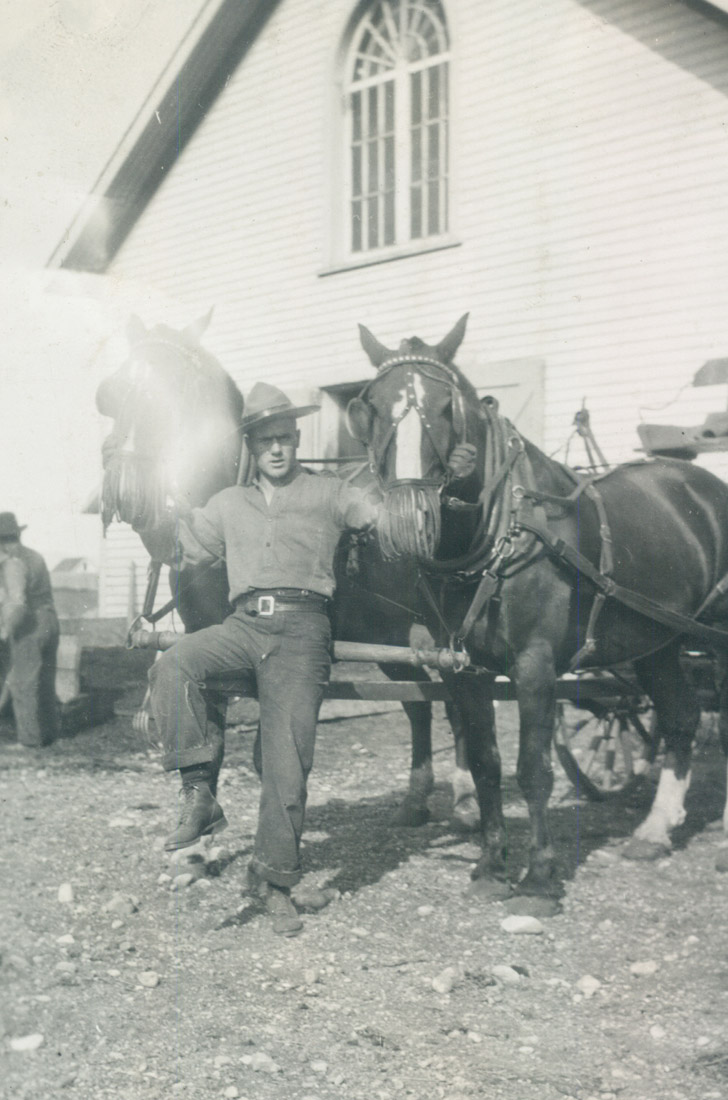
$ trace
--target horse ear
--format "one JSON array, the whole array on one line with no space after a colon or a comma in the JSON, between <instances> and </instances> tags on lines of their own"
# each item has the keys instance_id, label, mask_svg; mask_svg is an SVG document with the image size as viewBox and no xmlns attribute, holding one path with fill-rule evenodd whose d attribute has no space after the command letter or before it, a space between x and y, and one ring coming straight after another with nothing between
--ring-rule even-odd
<instances>
[{"instance_id":1,"label":"horse ear","mask_svg":"<svg viewBox=\"0 0 728 1100\"><path fill-rule=\"evenodd\" d=\"M349 403L346 409L345 418L346 427L352 437L360 442L369 443L371 436L371 408L361 397L355 397Z\"/></svg>"},{"instance_id":2,"label":"horse ear","mask_svg":"<svg viewBox=\"0 0 728 1100\"><path fill-rule=\"evenodd\" d=\"M468 319L470 313L466 313L459 320L452 329L435 348L438 353L438 357L445 363L450 363L454 357L464 337Z\"/></svg>"},{"instance_id":3,"label":"horse ear","mask_svg":"<svg viewBox=\"0 0 728 1100\"><path fill-rule=\"evenodd\" d=\"M393 353L377 340L375 336L364 326L359 324L360 337L361 343L373 366L378 369Z\"/></svg>"},{"instance_id":4,"label":"horse ear","mask_svg":"<svg viewBox=\"0 0 728 1100\"><path fill-rule=\"evenodd\" d=\"M199 343L203 335L210 323L214 310L214 306L212 306L206 315L201 317L191 324L183 329L184 335L194 342Z\"/></svg>"},{"instance_id":5,"label":"horse ear","mask_svg":"<svg viewBox=\"0 0 728 1100\"><path fill-rule=\"evenodd\" d=\"M133 346L147 338L148 333L146 327L137 315L133 314L128 319L126 329L126 333L129 344Z\"/></svg>"}]
</instances>

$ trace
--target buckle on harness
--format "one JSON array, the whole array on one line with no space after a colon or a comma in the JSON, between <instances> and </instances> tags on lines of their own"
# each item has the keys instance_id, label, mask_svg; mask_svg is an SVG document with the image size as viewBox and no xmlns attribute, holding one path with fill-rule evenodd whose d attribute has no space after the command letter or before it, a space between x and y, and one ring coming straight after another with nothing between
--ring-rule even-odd
<instances>
[{"instance_id":1,"label":"buckle on harness","mask_svg":"<svg viewBox=\"0 0 728 1100\"><path fill-rule=\"evenodd\" d=\"M257 602L257 612L260 617L272 617L275 611L275 597L268 595L266 596L259 596Z\"/></svg>"}]
</instances>

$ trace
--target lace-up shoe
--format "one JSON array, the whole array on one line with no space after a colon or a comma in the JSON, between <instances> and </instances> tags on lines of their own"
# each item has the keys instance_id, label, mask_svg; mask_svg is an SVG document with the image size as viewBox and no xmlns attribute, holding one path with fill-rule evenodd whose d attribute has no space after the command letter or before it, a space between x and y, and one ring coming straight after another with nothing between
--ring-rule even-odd
<instances>
[{"instance_id":1,"label":"lace-up shoe","mask_svg":"<svg viewBox=\"0 0 728 1100\"><path fill-rule=\"evenodd\" d=\"M208 785L202 782L183 783L180 793L182 804L177 828L165 839L164 850L169 851L190 846L195 843L203 836L212 835L226 828L228 823L222 808L212 794Z\"/></svg>"}]
</instances>

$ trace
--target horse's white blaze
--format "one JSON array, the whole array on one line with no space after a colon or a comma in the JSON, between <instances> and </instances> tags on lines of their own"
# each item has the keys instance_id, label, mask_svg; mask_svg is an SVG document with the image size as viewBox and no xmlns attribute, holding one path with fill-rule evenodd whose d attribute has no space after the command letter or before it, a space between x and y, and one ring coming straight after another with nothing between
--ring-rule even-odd
<instances>
[{"instance_id":1,"label":"horse's white blaze","mask_svg":"<svg viewBox=\"0 0 728 1100\"><path fill-rule=\"evenodd\" d=\"M419 480L422 476L421 452L422 434L422 423L416 409L412 407L407 408L408 402L407 390L403 388L392 408L392 415L395 420L404 414L397 427L396 438L395 478L399 480ZM412 380L419 405L423 404L423 389L421 380L416 374Z\"/></svg>"},{"instance_id":2,"label":"horse's white blaze","mask_svg":"<svg viewBox=\"0 0 728 1100\"><path fill-rule=\"evenodd\" d=\"M672 829L684 822L686 814L684 807L685 798L690 784L690 772L682 779L677 778L673 769L669 767L663 767L659 780L657 792L650 813L645 821L636 831L636 836L640 839L669 846L670 842L669 835Z\"/></svg>"}]
</instances>

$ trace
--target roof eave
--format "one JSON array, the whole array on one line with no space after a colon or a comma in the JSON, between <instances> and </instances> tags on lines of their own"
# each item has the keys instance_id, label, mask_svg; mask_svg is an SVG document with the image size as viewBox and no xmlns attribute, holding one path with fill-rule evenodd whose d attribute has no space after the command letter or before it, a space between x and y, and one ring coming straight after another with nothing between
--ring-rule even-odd
<instances>
[{"instance_id":1,"label":"roof eave","mask_svg":"<svg viewBox=\"0 0 728 1100\"><path fill-rule=\"evenodd\" d=\"M256 39L281 0L215 0L201 14L192 32L192 43L183 42L170 67L174 73L166 82L161 79L102 173L88 198L49 260L49 266L98 273L106 271L146 206L159 188L219 94Z\"/></svg>"}]
</instances>

